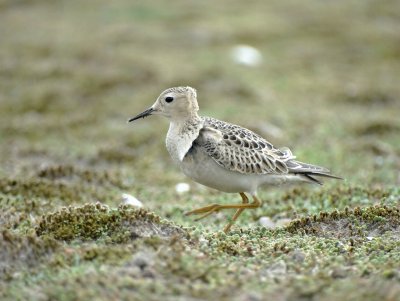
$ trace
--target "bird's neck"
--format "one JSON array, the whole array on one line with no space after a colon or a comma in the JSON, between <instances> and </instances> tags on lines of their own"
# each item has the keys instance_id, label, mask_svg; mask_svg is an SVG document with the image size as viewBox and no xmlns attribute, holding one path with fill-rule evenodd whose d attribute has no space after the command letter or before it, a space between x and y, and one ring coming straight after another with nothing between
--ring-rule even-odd
<instances>
[{"instance_id":1,"label":"bird's neck","mask_svg":"<svg viewBox=\"0 0 400 301\"><path fill-rule=\"evenodd\" d=\"M201 117L196 114L190 118L184 118L174 119L170 121L170 125L166 139L166 145L169 152L174 161L181 162L188 151L191 147L194 140L198 137L200 130L203 126L203 121Z\"/></svg>"}]
</instances>

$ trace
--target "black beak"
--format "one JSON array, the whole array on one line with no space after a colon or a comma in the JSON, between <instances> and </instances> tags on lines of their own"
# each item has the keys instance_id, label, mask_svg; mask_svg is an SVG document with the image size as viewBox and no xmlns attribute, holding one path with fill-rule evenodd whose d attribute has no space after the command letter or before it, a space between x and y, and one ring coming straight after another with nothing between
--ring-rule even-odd
<instances>
[{"instance_id":1,"label":"black beak","mask_svg":"<svg viewBox=\"0 0 400 301\"><path fill-rule=\"evenodd\" d=\"M131 122L136 120L140 118L144 118L151 115L154 110L153 108L150 108L148 109L134 117L128 120L128 122Z\"/></svg>"}]
</instances>

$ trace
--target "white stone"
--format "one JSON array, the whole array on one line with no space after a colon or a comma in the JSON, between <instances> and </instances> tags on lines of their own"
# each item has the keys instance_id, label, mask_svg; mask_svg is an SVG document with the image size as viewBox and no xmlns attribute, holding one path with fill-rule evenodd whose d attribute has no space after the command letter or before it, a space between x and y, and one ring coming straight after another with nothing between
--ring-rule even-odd
<instances>
[{"instance_id":1,"label":"white stone","mask_svg":"<svg viewBox=\"0 0 400 301\"><path fill-rule=\"evenodd\" d=\"M140 208L144 206L143 205L142 202L141 202L133 196L129 194L125 193L122 194L123 203L127 205L131 205L131 206Z\"/></svg>"},{"instance_id":2,"label":"white stone","mask_svg":"<svg viewBox=\"0 0 400 301\"><path fill-rule=\"evenodd\" d=\"M180 194L185 193L189 191L190 191L190 185L187 183L181 182L183 183L178 183L175 187L176 192Z\"/></svg>"},{"instance_id":3,"label":"white stone","mask_svg":"<svg viewBox=\"0 0 400 301\"><path fill-rule=\"evenodd\" d=\"M275 229L276 227L275 223L271 220L271 218L264 216L262 217L260 217L259 222L262 226L268 229Z\"/></svg>"},{"instance_id":4,"label":"white stone","mask_svg":"<svg viewBox=\"0 0 400 301\"><path fill-rule=\"evenodd\" d=\"M231 52L231 56L234 62L238 64L246 66L253 67L259 66L262 62L263 58L261 52L257 49L251 46L247 45L238 45L234 47L233 48Z\"/></svg>"}]
</instances>

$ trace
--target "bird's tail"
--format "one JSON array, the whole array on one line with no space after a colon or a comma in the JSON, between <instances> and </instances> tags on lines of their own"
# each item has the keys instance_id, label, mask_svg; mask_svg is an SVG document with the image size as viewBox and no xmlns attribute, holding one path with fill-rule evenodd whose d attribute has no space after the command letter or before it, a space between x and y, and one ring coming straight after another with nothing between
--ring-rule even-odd
<instances>
[{"instance_id":1,"label":"bird's tail","mask_svg":"<svg viewBox=\"0 0 400 301\"><path fill-rule=\"evenodd\" d=\"M299 175L303 177L310 182L316 183L322 186L323 182L316 178L314 177L321 177L337 179L343 180L343 178L336 176L331 174L329 169L319 166L301 162L299 161L294 160L290 160L287 164L289 169L289 173Z\"/></svg>"}]
</instances>

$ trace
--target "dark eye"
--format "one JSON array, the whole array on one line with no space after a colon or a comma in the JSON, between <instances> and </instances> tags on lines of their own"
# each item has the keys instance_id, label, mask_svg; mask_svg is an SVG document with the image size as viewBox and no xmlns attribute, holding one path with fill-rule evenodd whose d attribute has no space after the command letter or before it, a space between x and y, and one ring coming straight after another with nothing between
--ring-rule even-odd
<instances>
[{"instance_id":1,"label":"dark eye","mask_svg":"<svg viewBox=\"0 0 400 301\"><path fill-rule=\"evenodd\" d=\"M169 96L170 97L166 97L165 100L167 103L171 103L174 99L173 97Z\"/></svg>"}]
</instances>

